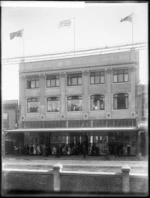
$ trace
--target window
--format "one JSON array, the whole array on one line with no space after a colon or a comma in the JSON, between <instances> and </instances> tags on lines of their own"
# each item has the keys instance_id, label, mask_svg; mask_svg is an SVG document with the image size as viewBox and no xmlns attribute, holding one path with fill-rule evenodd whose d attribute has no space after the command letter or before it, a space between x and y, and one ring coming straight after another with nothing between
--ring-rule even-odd
<instances>
[{"instance_id":1,"label":"window","mask_svg":"<svg viewBox=\"0 0 150 198\"><path fill-rule=\"evenodd\" d=\"M91 72L90 75L90 84L104 84L105 79L105 75L104 71L99 71L101 72L97 71L95 72Z\"/></svg>"},{"instance_id":2,"label":"window","mask_svg":"<svg viewBox=\"0 0 150 198\"><path fill-rule=\"evenodd\" d=\"M47 111L50 112L59 112L60 110L60 101L59 97L49 97L47 100Z\"/></svg>"},{"instance_id":3,"label":"window","mask_svg":"<svg viewBox=\"0 0 150 198\"><path fill-rule=\"evenodd\" d=\"M129 108L128 105L129 107L128 102L129 98L127 93L118 93L120 94L115 94L114 97L114 109L128 109Z\"/></svg>"},{"instance_id":4,"label":"window","mask_svg":"<svg viewBox=\"0 0 150 198\"><path fill-rule=\"evenodd\" d=\"M128 69L124 69L120 70L114 70L113 73L113 81L114 83L121 82L128 82L129 80L129 76Z\"/></svg>"},{"instance_id":5,"label":"window","mask_svg":"<svg viewBox=\"0 0 150 198\"><path fill-rule=\"evenodd\" d=\"M8 128L9 126L8 117L8 113L3 113L3 126L4 128Z\"/></svg>"},{"instance_id":6,"label":"window","mask_svg":"<svg viewBox=\"0 0 150 198\"><path fill-rule=\"evenodd\" d=\"M27 89L30 89L39 88L39 76L36 76L32 77L27 77Z\"/></svg>"},{"instance_id":7,"label":"window","mask_svg":"<svg viewBox=\"0 0 150 198\"><path fill-rule=\"evenodd\" d=\"M82 97L80 96L71 96L73 97L68 97L68 111L82 111Z\"/></svg>"},{"instance_id":8,"label":"window","mask_svg":"<svg viewBox=\"0 0 150 198\"><path fill-rule=\"evenodd\" d=\"M27 112L30 113L35 112L39 112L39 99L37 98L31 98L27 100Z\"/></svg>"},{"instance_id":9,"label":"window","mask_svg":"<svg viewBox=\"0 0 150 198\"><path fill-rule=\"evenodd\" d=\"M67 84L68 86L72 86L81 85L82 83L82 74L81 73L78 73L74 74L68 74L67 77Z\"/></svg>"},{"instance_id":10,"label":"window","mask_svg":"<svg viewBox=\"0 0 150 198\"><path fill-rule=\"evenodd\" d=\"M105 108L104 99L104 95L92 95L91 98L91 110L104 110Z\"/></svg>"},{"instance_id":11,"label":"window","mask_svg":"<svg viewBox=\"0 0 150 198\"><path fill-rule=\"evenodd\" d=\"M54 75L52 76L46 76L46 86L49 87L59 87L60 85L59 80L59 76L58 75Z\"/></svg>"}]
</instances>

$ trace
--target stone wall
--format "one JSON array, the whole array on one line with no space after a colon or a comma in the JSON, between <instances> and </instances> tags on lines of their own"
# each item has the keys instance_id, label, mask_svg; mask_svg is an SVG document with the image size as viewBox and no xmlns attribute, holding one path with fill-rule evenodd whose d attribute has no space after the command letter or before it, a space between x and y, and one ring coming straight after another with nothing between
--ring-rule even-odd
<instances>
[{"instance_id":1,"label":"stone wall","mask_svg":"<svg viewBox=\"0 0 150 198\"><path fill-rule=\"evenodd\" d=\"M112 193L119 194L133 194L138 195L142 194L147 195L148 193L148 175L133 174L129 174L131 168L127 166L122 167L121 170L122 172L115 173L107 172L109 173L99 172L63 171L62 169L62 165L58 164L53 166L53 170L49 171L43 170L29 170L23 171L19 170L3 171L2 178L2 193L5 194L13 192L33 192L52 193L56 192L61 193L100 193L114 194Z\"/></svg>"}]
</instances>

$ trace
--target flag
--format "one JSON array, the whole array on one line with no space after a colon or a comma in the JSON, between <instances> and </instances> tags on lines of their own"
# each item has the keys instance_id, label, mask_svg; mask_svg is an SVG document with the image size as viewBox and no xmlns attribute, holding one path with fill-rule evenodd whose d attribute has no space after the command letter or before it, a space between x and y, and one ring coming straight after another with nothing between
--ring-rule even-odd
<instances>
[{"instance_id":1,"label":"flag","mask_svg":"<svg viewBox=\"0 0 150 198\"><path fill-rule=\"evenodd\" d=\"M14 39L14 37L22 37L23 31L23 29L16 32L13 32L9 34L10 38L10 40Z\"/></svg>"},{"instance_id":2,"label":"flag","mask_svg":"<svg viewBox=\"0 0 150 198\"><path fill-rule=\"evenodd\" d=\"M64 26L70 26L71 24L71 20L67 19L69 20L62 20L59 24L59 26L60 28Z\"/></svg>"},{"instance_id":3,"label":"flag","mask_svg":"<svg viewBox=\"0 0 150 198\"><path fill-rule=\"evenodd\" d=\"M133 14L130 15L120 20L120 22L122 22L127 21L132 22L132 20Z\"/></svg>"}]
</instances>

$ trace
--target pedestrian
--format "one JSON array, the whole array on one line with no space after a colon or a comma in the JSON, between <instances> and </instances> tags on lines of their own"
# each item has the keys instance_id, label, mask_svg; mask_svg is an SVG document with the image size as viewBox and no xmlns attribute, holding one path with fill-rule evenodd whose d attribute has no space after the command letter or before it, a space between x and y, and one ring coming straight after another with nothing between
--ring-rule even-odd
<instances>
[{"instance_id":1,"label":"pedestrian","mask_svg":"<svg viewBox=\"0 0 150 198\"><path fill-rule=\"evenodd\" d=\"M86 157L86 148L84 144L83 146L83 152L84 160Z\"/></svg>"},{"instance_id":2,"label":"pedestrian","mask_svg":"<svg viewBox=\"0 0 150 198\"><path fill-rule=\"evenodd\" d=\"M130 151L131 149L130 144L128 144L127 149L127 155L130 156Z\"/></svg>"},{"instance_id":3,"label":"pedestrian","mask_svg":"<svg viewBox=\"0 0 150 198\"><path fill-rule=\"evenodd\" d=\"M109 147L106 143L105 150L105 159L108 160L109 160L109 152L110 154L109 149Z\"/></svg>"}]
</instances>

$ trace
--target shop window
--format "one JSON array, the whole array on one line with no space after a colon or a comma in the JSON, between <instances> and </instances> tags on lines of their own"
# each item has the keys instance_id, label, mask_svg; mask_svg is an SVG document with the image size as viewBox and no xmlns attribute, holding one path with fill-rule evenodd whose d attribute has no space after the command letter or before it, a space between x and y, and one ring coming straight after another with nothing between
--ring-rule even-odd
<instances>
[{"instance_id":1,"label":"shop window","mask_svg":"<svg viewBox=\"0 0 150 198\"><path fill-rule=\"evenodd\" d=\"M39 88L39 76L35 76L31 77L27 77L27 89L30 89Z\"/></svg>"},{"instance_id":2,"label":"shop window","mask_svg":"<svg viewBox=\"0 0 150 198\"><path fill-rule=\"evenodd\" d=\"M75 86L83 84L82 83L82 74L81 73L78 73L74 74L68 74L67 77L67 85L70 86Z\"/></svg>"},{"instance_id":3,"label":"shop window","mask_svg":"<svg viewBox=\"0 0 150 198\"><path fill-rule=\"evenodd\" d=\"M92 96L91 97L91 110L104 110L105 108L104 99L104 95L94 95Z\"/></svg>"},{"instance_id":4,"label":"shop window","mask_svg":"<svg viewBox=\"0 0 150 198\"><path fill-rule=\"evenodd\" d=\"M114 97L114 109L128 109L129 107L128 108L129 105L128 104L129 100L128 102L129 98L129 97L127 93L118 93L120 94L115 94Z\"/></svg>"},{"instance_id":5,"label":"shop window","mask_svg":"<svg viewBox=\"0 0 150 198\"><path fill-rule=\"evenodd\" d=\"M59 87L60 85L59 76L57 75L54 75L50 76L46 76L46 86L49 87Z\"/></svg>"},{"instance_id":6,"label":"shop window","mask_svg":"<svg viewBox=\"0 0 150 198\"><path fill-rule=\"evenodd\" d=\"M129 76L128 69L124 69L120 70L114 70L113 73L113 81L114 83L123 82L128 82L129 80Z\"/></svg>"},{"instance_id":7,"label":"shop window","mask_svg":"<svg viewBox=\"0 0 150 198\"><path fill-rule=\"evenodd\" d=\"M90 84L104 84L105 78L105 72L103 71L96 71L94 72L90 72Z\"/></svg>"},{"instance_id":8,"label":"shop window","mask_svg":"<svg viewBox=\"0 0 150 198\"><path fill-rule=\"evenodd\" d=\"M68 111L82 111L82 97L80 96L70 96L72 97L68 97Z\"/></svg>"},{"instance_id":9,"label":"shop window","mask_svg":"<svg viewBox=\"0 0 150 198\"><path fill-rule=\"evenodd\" d=\"M27 100L27 112L30 113L34 113L32 112L36 113L34 112L39 112L39 98L31 98Z\"/></svg>"},{"instance_id":10,"label":"shop window","mask_svg":"<svg viewBox=\"0 0 150 198\"><path fill-rule=\"evenodd\" d=\"M48 98L47 99L47 112L59 112L60 110L60 101L59 97L50 97Z\"/></svg>"}]
</instances>

